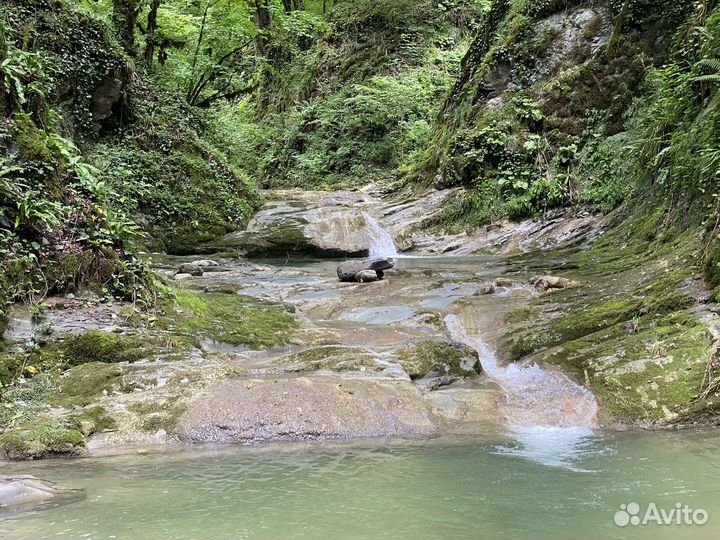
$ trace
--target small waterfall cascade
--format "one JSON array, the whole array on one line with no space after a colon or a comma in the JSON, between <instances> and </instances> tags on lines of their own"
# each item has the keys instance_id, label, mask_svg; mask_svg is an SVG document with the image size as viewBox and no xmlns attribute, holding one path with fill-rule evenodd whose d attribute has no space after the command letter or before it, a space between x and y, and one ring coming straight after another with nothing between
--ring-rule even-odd
<instances>
[{"instance_id":1,"label":"small waterfall cascade","mask_svg":"<svg viewBox=\"0 0 720 540\"><path fill-rule=\"evenodd\" d=\"M498 365L496 355L481 338L469 336L457 315L450 314L445 317L445 323L453 339L472 347L479 353L481 363L486 374L501 387L506 399L506 415L508 426L513 430L523 431L546 428L590 429L594 426L598 407L595 399L591 392L571 380L563 373L542 369L537 364L525 365L510 364L506 366Z\"/></svg>"},{"instance_id":2,"label":"small waterfall cascade","mask_svg":"<svg viewBox=\"0 0 720 540\"><path fill-rule=\"evenodd\" d=\"M367 213L363 212L363 217L365 221L369 240L369 255L371 258L384 257L394 257L398 256L398 251L391 236L380 224L376 219Z\"/></svg>"}]
</instances>

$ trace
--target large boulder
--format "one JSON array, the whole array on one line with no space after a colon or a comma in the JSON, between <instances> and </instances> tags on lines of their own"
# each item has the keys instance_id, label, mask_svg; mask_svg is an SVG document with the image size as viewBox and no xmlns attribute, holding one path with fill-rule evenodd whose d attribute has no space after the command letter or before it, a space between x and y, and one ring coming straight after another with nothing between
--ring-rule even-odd
<instances>
[{"instance_id":1,"label":"large boulder","mask_svg":"<svg viewBox=\"0 0 720 540\"><path fill-rule=\"evenodd\" d=\"M12 510L32 507L48 503L56 500L61 497L77 497L83 493L76 490L67 490L58 488L47 482L38 479L29 475L16 475L10 476L0 475L0 511L5 510Z\"/></svg>"},{"instance_id":2,"label":"large boulder","mask_svg":"<svg viewBox=\"0 0 720 540\"><path fill-rule=\"evenodd\" d=\"M353 377L315 376L280 379L244 379L228 380L203 392L192 401L179 421L176 434L183 442L202 443L243 443L288 440L302 440L407 435L426 435L435 433L443 424L423 398L419 387L407 380L378 380Z\"/></svg>"},{"instance_id":3,"label":"large boulder","mask_svg":"<svg viewBox=\"0 0 720 540\"><path fill-rule=\"evenodd\" d=\"M313 192L277 191L272 195L283 200L269 200L251 219L245 231L231 233L219 241L216 247L241 249L250 255L284 255L289 252L302 252L321 257L364 256L369 255L370 243L366 222L361 205L366 201L361 194L349 192Z\"/></svg>"},{"instance_id":4,"label":"large boulder","mask_svg":"<svg viewBox=\"0 0 720 540\"><path fill-rule=\"evenodd\" d=\"M384 271L393 268L396 262L391 258L375 258L373 259L365 259L344 261L337 266L337 273L339 280L344 282L359 281L373 281L368 275L373 272L378 280L384 278Z\"/></svg>"}]
</instances>

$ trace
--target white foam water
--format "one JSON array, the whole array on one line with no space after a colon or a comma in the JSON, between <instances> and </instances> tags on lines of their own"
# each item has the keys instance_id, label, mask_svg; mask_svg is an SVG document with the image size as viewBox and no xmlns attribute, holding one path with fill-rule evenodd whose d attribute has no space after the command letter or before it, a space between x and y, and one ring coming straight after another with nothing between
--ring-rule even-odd
<instances>
[{"instance_id":1,"label":"white foam water","mask_svg":"<svg viewBox=\"0 0 720 540\"><path fill-rule=\"evenodd\" d=\"M580 454L578 450L587 438L592 435L598 409L596 401L591 392L571 380L560 372L546 370L535 364L526 365L510 364L506 366L498 365L496 355L481 338L469 336L457 315L449 314L444 319L452 338L477 350L484 370L488 377L500 386L505 396L504 414L511 433L520 446L506 446L498 449L501 453L512 454L551 466L571 467L571 462Z\"/></svg>"},{"instance_id":2,"label":"white foam water","mask_svg":"<svg viewBox=\"0 0 720 540\"><path fill-rule=\"evenodd\" d=\"M377 257L397 257L398 253L397 249L391 236L380 224L376 219L364 211L363 216L365 220L369 241L369 256L374 258Z\"/></svg>"},{"instance_id":3,"label":"white foam water","mask_svg":"<svg viewBox=\"0 0 720 540\"><path fill-rule=\"evenodd\" d=\"M485 373L501 387L506 397L508 426L514 428L544 426L573 428L582 427L592 428L594 424L597 411L597 404L594 397L588 390L572 381L562 373L543 369L536 364L525 365L511 364L504 366L499 366L495 354L482 339L469 336L458 317L451 314L445 317L446 324L453 338L477 350Z\"/></svg>"}]
</instances>

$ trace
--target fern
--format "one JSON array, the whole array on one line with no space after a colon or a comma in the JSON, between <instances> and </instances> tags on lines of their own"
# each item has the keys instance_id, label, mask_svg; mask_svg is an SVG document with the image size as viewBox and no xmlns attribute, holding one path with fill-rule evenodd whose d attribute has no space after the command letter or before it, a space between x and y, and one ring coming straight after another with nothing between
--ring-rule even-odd
<instances>
[{"instance_id":1,"label":"fern","mask_svg":"<svg viewBox=\"0 0 720 540\"><path fill-rule=\"evenodd\" d=\"M713 73L695 76L692 80L696 82L715 82L720 83L720 59L716 58L706 58L699 61L695 64L695 68L707 68L711 70L715 72Z\"/></svg>"}]
</instances>

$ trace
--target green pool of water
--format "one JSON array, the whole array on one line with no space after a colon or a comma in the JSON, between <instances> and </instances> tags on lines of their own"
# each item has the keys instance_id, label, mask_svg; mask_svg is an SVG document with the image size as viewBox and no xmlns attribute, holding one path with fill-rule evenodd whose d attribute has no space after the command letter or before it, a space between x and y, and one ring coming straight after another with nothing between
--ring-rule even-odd
<instances>
[{"instance_id":1,"label":"green pool of water","mask_svg":"<svg viewBox=\"0 0 720 540\"><path fill-rule=\"evenodd\" d=\"M55 461L6 465L0 473L26 472L69 487L85 489L86 497L80 501L0 517L0 539L9 540L24 538L211 539L248 538L332 538L336 539L387 538L720 538L720 432L628 433L601 433L590 436L539 431L522 434L518 438L457 436L426 440L376 440L356 442L272 445L253 447L221 447ZM706 525L646 525L618 527L613 519L621 504L639 503L643 515L649 502L669 512L678 503L708 512Z\"/></svg>"}]
</instances>

